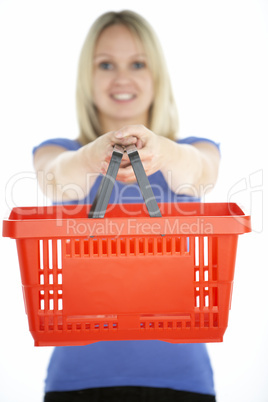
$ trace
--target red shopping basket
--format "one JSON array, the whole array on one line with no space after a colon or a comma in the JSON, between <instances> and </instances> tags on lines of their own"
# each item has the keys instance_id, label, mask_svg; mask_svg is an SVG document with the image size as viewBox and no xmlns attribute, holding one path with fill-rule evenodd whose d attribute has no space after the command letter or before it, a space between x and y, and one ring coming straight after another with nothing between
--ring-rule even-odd
<instances>
[{"instance_id":1,"label":"red shopping basket","mask_svg":"<svg viewBox=\"0 0 268 402\"><path fill-rule=\"evenodd\" d=\"M110 204L103 219L87 216L94 209L89 205L67 205L48 207L32 207L14 208L8 219L3 222L3 236L16 239L24 299L31 333L37 346L82 345L97 341L120 340L162 340L172 342L209 342L222 341L228 322L232 291L238 235L250 231L250 218L234 203L163 203L158 205L162 216L149 214L143 204Z\"/></svg>"}]
</instances>

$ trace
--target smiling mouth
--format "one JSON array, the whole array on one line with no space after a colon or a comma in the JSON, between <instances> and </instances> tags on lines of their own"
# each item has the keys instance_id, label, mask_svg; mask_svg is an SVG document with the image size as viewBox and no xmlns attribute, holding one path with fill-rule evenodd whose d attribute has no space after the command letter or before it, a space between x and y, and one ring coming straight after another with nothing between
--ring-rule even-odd
<instances>
[{"instance_id":1,"label":"smiling mouth","mask_svg":"<svg viewBox=\"0 0 268 402\"><path fill-rule=\"evenodd\" d=\"M111 97L116 100L121 101L127 101L131 100L135 98L135 95L134 94L124 93L119 93L121 94L117 93L119 94L112 94Z\"/></svg>"}]
</instances>

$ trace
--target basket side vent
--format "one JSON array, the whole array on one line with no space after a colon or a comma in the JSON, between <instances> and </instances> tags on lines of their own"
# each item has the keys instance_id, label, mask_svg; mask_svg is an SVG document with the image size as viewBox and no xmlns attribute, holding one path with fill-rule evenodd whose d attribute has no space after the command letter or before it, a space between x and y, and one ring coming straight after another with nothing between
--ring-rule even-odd
<instances>
[{"instance_id":1,"label":"basket side vent","mask_svg":"<svg viewBox=\"0 0 268 402\"><path fill-rule=\"evenodd\" d=\"M156 237L144 236L128 237L128 236L112 238L113 237L101 237L95 238L93 237L85 239L69 239L65 240L65 250L64 255L71 258L76 257L110 257L127 256L125 257L134 256L151 256L184 254L189 253L189 237L181 236L177 236L160 236Z\"/></svg>"},{"instance_id":2,"label":"basket side vent","mask_svg":"<svg viewBox=\"0 0 268 402\"><path fill-rule=\"evenodd\" d=\"M44 314L50 311L62 312L63 308L62 274L62 245L60 239L41 239L39 242L39 310Z\"/></svg>"},{"instance_id":3,"label":"basket side vent","mask_svg":"<svg viewBox=\"0 0 268 402\"><path fill-rule=\"evenodd\" d=\"M217 256L218 240L216 237L198 236L194 240L194 261L195 265L194 270L194 297L196 314L195 315L195 327L218 327L218 285L217 281L218 275L218 263Z\"/></svg>"}]
</instances>

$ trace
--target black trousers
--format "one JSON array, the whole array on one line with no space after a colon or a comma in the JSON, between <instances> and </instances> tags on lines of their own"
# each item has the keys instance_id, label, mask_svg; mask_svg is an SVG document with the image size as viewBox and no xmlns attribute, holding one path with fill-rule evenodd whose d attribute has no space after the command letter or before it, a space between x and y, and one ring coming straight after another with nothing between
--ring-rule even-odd
<instances>
[{"instance_id":1,"label":"black trousers","mask_svg":"<svg viewBox=\"0 0 268 402\"><path fill-rule=\"evenodd\" d=\"M87 389L78 391L58 392L49 392L45 394L44 402L216 402L215 396L174 390L163 388L137 387L128 386L130 387L111 387Z\"/></svg>"}]
</instances>

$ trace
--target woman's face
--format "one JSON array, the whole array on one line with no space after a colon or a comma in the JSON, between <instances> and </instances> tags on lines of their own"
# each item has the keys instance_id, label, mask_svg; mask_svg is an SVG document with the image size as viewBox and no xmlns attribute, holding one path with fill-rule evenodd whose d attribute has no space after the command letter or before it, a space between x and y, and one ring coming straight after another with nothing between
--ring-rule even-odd
<instances>
[{"instance_id":1,"label":"woman's face","mask_svg":"<svg viewBox=\"0 0 268 402\"><path fill-rule=\"evenodd\" d=\"M137 38L123 25L114 25L105 29L101 34L96 44L93 63L93 100L98 112L101 125L103 132L118 129L127 124L143 124L148 126L148 120L149 110L153 100L154 92L152 74L148 67L146 55L141 41Z\"/></svg>"}]
</instances>

